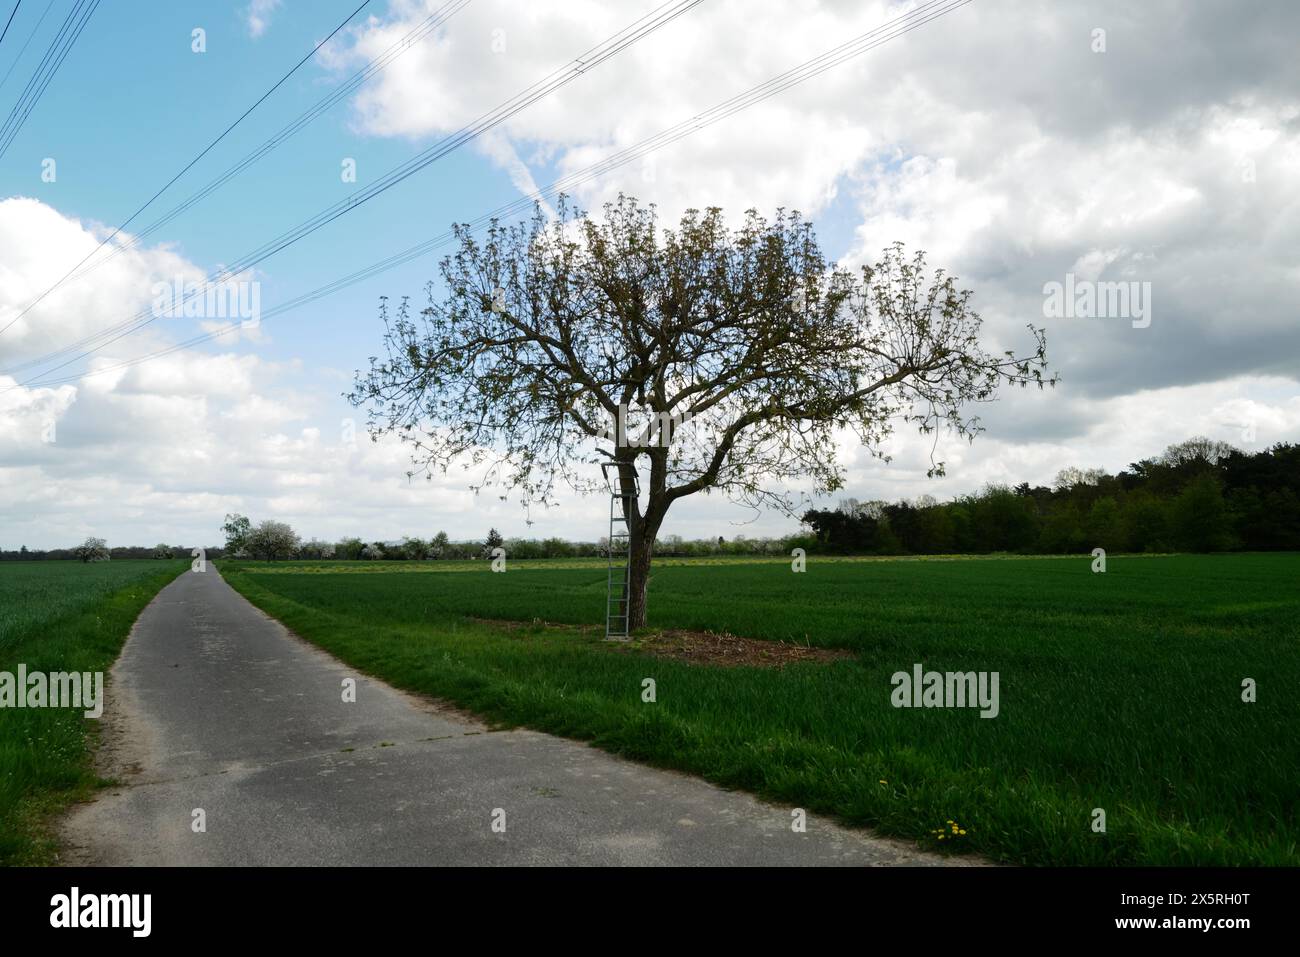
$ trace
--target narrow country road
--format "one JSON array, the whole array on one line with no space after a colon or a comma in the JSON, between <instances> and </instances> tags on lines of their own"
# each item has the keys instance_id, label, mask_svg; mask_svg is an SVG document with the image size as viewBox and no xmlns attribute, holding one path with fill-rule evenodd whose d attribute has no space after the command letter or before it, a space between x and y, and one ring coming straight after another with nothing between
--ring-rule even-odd
<instances>
[{"instance_id":1,"label":"narrow country road","mask_svg":"<svg viewBox=\"0 0 1300 957\"><path fill-rule=\"evenodd\" d=\"M141 615L113 672L104 719L101 772L122 782L69 813L62 823L65 863L120 865L702 865L925 864L945 862L901 842L874 838L809 815L805 834L791 831L791 808L773 806L690 777L637 765L575 742L529 731L494 731L454 711L426 702L359 674L289 632L238 595L210 565L206 573L187 572L163 590ZM356 678L356 703L342 701L343 678ZM192 827L201 808L205 831ZM505 833L492 829L504 817Z\"/></svg>"}]
</instances>

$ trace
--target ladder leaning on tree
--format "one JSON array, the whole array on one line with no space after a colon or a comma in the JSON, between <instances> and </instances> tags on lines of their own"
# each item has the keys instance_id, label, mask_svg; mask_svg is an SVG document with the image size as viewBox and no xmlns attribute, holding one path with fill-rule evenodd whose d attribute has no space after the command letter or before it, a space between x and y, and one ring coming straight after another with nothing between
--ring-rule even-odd
<instances>
[{"instance_id":1,"label":"ladder leaning on tree","mask_svg":"<svg viewBox=\"0 0 1300 957\"><path fill-rule=\"evenodd\" d=\"M606 626L605 639L626 639L629 635L629 618L631 539L628 515L631 511L631 504L627 499L635 500L639 495L639 484L634 474L630 488L623 485L617 462L604 462L600 467L610 490L610 513L607 555L608 559Z\"/></svg>"}]
</instances>

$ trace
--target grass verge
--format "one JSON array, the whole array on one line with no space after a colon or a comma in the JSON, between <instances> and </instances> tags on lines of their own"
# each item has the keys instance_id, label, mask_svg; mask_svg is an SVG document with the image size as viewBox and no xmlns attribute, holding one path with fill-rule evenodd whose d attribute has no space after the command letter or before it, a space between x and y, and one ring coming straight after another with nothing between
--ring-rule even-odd
<instances>
[{"instance_id":1,"label":"grass verge","mask_svg":"<svg viewBox=\"0 0 1300 957\"><path fill-rule=\"evenodd\" d=\"M6 563L0 568L0 670L14 675L20 662L29 672L107 672L118 655L135 619L160 589L189 567L186 562L126 561L91 564L52 562ZM50 817L91 792L100 782L92 769L91 754L97 723L83 716L83 710L50 708L0 709L0 865L45 865L53 862L57 851L49 826Z\"/></svg>"}]
</instances>

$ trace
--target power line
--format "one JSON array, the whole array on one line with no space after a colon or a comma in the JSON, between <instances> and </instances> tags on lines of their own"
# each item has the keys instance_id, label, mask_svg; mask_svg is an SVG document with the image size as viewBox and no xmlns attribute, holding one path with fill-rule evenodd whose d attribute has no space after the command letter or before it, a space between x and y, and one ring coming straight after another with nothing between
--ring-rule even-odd
<instances>
[{"instance_id":1,"label":"power line","mask_svg":"<svg viewBox=\"0 0 1300 957\"><path fill-rule=\"evenodd\" d=\"M335 27L329 35L314 46L312 50L298 62L226 128L149 199L133 213L85 257L52 286L47 289L0 329L0 336L60 285L73 273L109 243L126 227L205 156L308 61L364 8L372 1L364 0L357 8Z\"/></svg>"},{"instance_id":2,"label":"power line","mask_svg":"<svg viewBox=\"0 0 1300 957\"><path fill-rule=\"evenodd\" d=\"M35 91L41 87L48 66L58 57L58 52L69 36L75 19L83 8L87 0L75 0L74 5L69 11L31 76L0 129L0 149L1 156L8 141L9 131L17 126L26 104L30 102L34 104Z\"/></svg>"},{"instance_id":3,"label":"power line","mask_svg":"<svg viewBox=\"0 0 1300 957\"><path fill-rule=\"evenodd\" d=\"M776 95L967 4L974 0L931 0L912 11L833 48L715 106L537 190L532 196L523 196L465 224L473 230L495 220L526 211L536 200L574 189ZM270 318L303 306L423 256L454 241L454 231L448 231L266 311L261 318ZM220 338L240 329L240 323L234 323L162 349L92 371L51 379L39 378L20 384L25 387L48 387L127 368Z\"/></svg>"},{"instance_id":4,"label":"power line","mask_svg":"<svg viewBox=\"0 0 1300 957\"><path fill-rule=\"evenodd\" d=\"M0 44L2 44L5 37L20 5L21 5L21 0L17 0L13 9L2 31L0 31Z\"/></svg>"},{"instance_id":5,"label":"power line","mask_svg":"<svg viewBox=\"0 0 1300 957\"><path fill-rule=\"evenodd\" d=\"M0 146L0 157L5 153L40 100L98 7L100 0L93 0L73 26L71 33L58 51L22 113L10 129L6 138Z\"/></svg>"},{"instance_id":6,"label":"power line","mask_svg":"<svg viewBox=\"0 0 1300 957\"><path fill-rule=\"evenodd\" d=\"M179 204L125 241L115 245L110 253L90 265L84 264L105 246L103 242L69 272L27 306L0 330L1 334L58 287L69 281L76 281L110 262L120 254L140 245L148 236L192 207L268 154L385 68L394 59L426 38L472 0L451 0L431 14L428 18L330 93L261 145ZM55 353L9 367L2 372L7 373L38 365L70 350L66 347Z\"/></svg>"},{"instance_id":7,"label":"power line","mask_svg":"<svg viewBox=\"0 0 1300 957\"><path fill-rule=\"evenodd\" d=\"M97 8L101 0L77 0L27 86L0 130L0 158L2 158L46 90Z\"/></svg>"},{"instance_id":8,"label":"power line","mask_svg":"<svg viewBox=\"0 0 1300 957\"><path fill-rule=\"evenodd\" d=\"M202 286L184 299L178 307L251 268L381 194L595 67L697 6L703 0L670 0L587 51L481 117L390 171L375 182L268 242L231 265L211 273ZM59 351L63 355L70 349L97 342L95 346L42 373L47 375L149 325L157 318L144 308L122 323L81 340Z\"/></svg>"},{"instance_id":9,"label":"power line","mask_svg":"<svg viewBox=\"0 0 1300 957\"><path fill-rule=\"evenodd\" d=\"M572 62L578 66L561 67L484 116L424 151L379 179L376 183L348 197L243 258L239 263L216 272L207 279L203 290L249 268L348 212L455 149L594 66L702 1L692 0L684 5L677 0L655 9L612 37L585 52ZM100 348L121 337L115 333L129 334L152 321L147 310L142 310L123 322L77 341L54 352L22 364L22 368L40 365L98 341ZM0 374L17 371L17 366Z\"/></svg>"},{"instance_id":10,"label":"power line","mask_svg":"<svg viewBox=\"0 0 1300 957\"><path fill-rule=\"evenodd\" d=\"M743 110L905 33L972 1L968 0L932 0L909 13L868 32L687 120L557 181L529 196L522 197L467 224L473 228L496 218L524 211L538 198L570 190ZM268 311L266 318L295 308L424 255L454 239L454 234L449 231ZM231 325L153 354L89 373L95 375L227 335L238 326ZM54 380L44 380L33 383L41 386L76 380L83 376L74 375Z\"/></svg>"},{"instance_id":11,"label":"power line","mask_svg":"<svg viewBox=\"0 0 1300 957\"><path fill-rule=\"evenodd\" d=\"M22 60L22 56L40 31L40 25L45 22L45 17L49 17L49 12L55 4L55 0L49 0L49 3L45 4L45 12L40 15L40 20L36 21L36 26L32 27L31 33L27 35L27 42L22 44L22 49L19 49L18 54L9 65L9 69L4 71L4 79L0 79L0 90L4 90L4 85L9 82L9 75L13 73L13 68L18 65L18 61Z\"/></svg>"},{"instance_id":12,"label":"power line","mask_svg":"<svg viewBox=\"0 0 1300 957\"><path fill-rule=\"evenodd\" d=\"M22 58L31 42L35 37L53 5L54 0L48 0L45 10L25 42L3 79L0 79L0 89L2 89L18 63Z\"/></svg>"}]
</instances>

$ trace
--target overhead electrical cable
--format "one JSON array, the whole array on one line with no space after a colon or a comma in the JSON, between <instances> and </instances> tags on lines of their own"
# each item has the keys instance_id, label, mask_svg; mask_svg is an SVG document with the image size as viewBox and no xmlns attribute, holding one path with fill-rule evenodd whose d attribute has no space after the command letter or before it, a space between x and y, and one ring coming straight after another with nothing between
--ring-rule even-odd
<instances>
[{"instance_id":1,"label":"overhead electrical cable","mask_svg":"<svg viewBox=\"0 0 1300 957\"><path fill-rule=\"evenodd\" d=\"M230 265L214 272L175 307L182 311L186 301L206 295L208 290L221 285L397 185L416 173L490 130L519 112L643 39L700 4L704 0L670 0L660 6L481 117L391 170L376 181L268 242ZM157 318L147 307L121 323L79 341L76 346L92 346L87 350L40 374L47 375L149 325Z\"/></svg>"},{"instance_id":2,"label":"overhead electrical cable","mask_svg":"<svg viewBox=\"0 0 1300 957\"><path fill-rule=\"evenodd\" d=\"M20 50L17 56L12 63L2 79L0 79L0 88L2 90L13 71L21 60L31 42L35 37L39 31L53 5L54 0L48 0L45 10Z\"/></svg>"},{"instance_id":3,"label":"overhead electrical cable","mask_svg":"<svg viewBox=\"0 0 1300 957\"><path fill-rule=\"evenodd\" d=\"M102 0L77 0L33 74L0 130L0 159L4 155L43 95Z\"/></svg>"},{"instance_id":4,"label":"overhead electrical cable","mask_svg":"<svg viewBox=\"0 0 1300 957\"><path fill-rule=\"evenodd\" d=\"M141 245L147 237L191 208L271 152L381 71L396 57L427 37L454 14L469 4L472 0L451 0L414 29L338 87L261 145L186 199L151 223L115 245L108 254L89 264L88 260L103 248L103 243L72 270L10 320L10 325L56 288L66 282L74 282L111 261L119 255ZM11 367L9 371L25 368L34 363L30 362Z\"/></svg>"},{"instance_id":5,"label":"overhead electrical cable","mask_svg":"<svg viewBox=\"0 0 1300 957\"><path fill-rule=\"evenodd\" d=\"M2 44L4 39L7 35L10 26L18 9L21 4L21 0L17 0L2 31L0 29L0 44Z\"/></svg>"},{"instance_id":6,"label":"overhead electrical cable","mask_svg":"<svg viewBox=\"0 0 1300 957\"><path fill-rule=\"evenodd\" d=\"M931 0L909 12L879 26L692 117L537 190L466 223L471 229L527 211L537 200L567 192L746 109L974 1L972 0ZM448 231L263 312L263 320L296 309L423 256L454 241L454 231ZM128 368L238 332L240 324L236 322L162 349L90 371L51 379L39 378L21 384L30 387L48 387Z\"/></svg>"},{"instance_id":7,"label":"overhead electrical cable","mask_svg":"<svg viewBox=\"0 0 1300 957\"><path fill-rule=\"evenodd\" d=\"M369 4L371 0L364 1L333 29L330 34L301 59L238 117L130 216L120 224L89 253L67 273L0 328L0 336L58 287L76 270L108 244L128 225L201 160L307 62L349 22Z\"/></svg>"}]
</instances>

